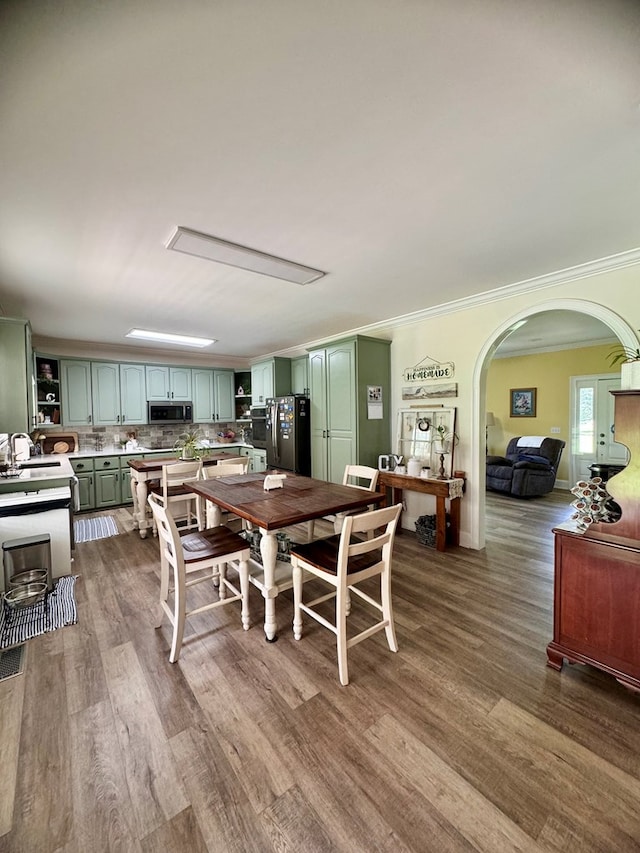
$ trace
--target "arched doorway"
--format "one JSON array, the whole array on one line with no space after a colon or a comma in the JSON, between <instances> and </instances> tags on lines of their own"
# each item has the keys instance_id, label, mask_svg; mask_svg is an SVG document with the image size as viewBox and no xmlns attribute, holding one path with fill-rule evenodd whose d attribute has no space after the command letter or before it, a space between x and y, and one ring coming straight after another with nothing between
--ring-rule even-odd
<instances>
[{"instance_id":1,"label":"arched doorway","mask_svg":"<svg viewBox=\"0 0 640 853\"><path fill-rule=\"evenodd\" d=\"M558 299L539 303L516 314L500 325L485 343L478 355L474 369L473 386L473 412L471 460L471 469L474 473L469 484L468 504L471 515L471 530L472 548L483 548L485 544L485 467L486 441L485 424L487 371L492 358L501 343L521 321L539 313L554 310L572 311L585 314L597 319L604 323L618 339L622 345L635 349L639 344L633 329L619 316L605 306L584 300L570 299Z\"/></svg>"}]
</instances>

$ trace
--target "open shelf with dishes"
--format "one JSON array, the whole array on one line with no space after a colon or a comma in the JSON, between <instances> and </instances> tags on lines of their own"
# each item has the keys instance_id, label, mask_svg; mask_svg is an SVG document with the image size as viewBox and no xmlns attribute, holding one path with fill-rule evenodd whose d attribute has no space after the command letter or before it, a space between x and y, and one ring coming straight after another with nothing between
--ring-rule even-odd
<instances>
[{"instance_id":1,"label":"open shelf with dishes","mask_svg":"<svg viewBox=\"0 0 640 853\"><path fill-rule=\"evenodd\" d=\"M236 422L247 423L251 422L250 414L251 400L251 375L250 371L235 371L235 410Z\"/></svg>"},{"instance_id":2,"label":"open shelf with dishes","mask_svg":"<svg viewBox=\"0 0 640 853\"><path fill-rule=\"evenodd\" d=\"M59 360L50 356L36 355L35 360L36 393L37 409L36 413L38 429L57 426L61 423L61 389Z\"/></svg>"}]
</instances>

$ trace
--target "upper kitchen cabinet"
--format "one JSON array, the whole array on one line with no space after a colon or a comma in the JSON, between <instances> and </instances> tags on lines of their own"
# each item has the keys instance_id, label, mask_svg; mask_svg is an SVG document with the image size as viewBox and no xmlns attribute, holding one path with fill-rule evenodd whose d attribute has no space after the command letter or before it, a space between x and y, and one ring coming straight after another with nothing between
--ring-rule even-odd
<instances>
[{"instance_id":1,"label":"upper kitchen cabinet","mask_svg":"<svg viewBox=\"0 0 640 853\"><path fill-rule=\"evenodd\" d=\"M309 381L308 377L309 367L309 360L308 356L303 356L291 360L291 393L308 396L309 394Z\"/></svg>"},{"instance_id":2,"label":"upper kitchen cabinet","mask_svg":"<svg viewBox=\"0 0 640 853\"><path fill-rule=\"evenodd\" d=\"M146 382L147 400L155 401L173 400L190 402L192 398L192 369L190 368L149 365L146 368Z\"/></svg>"},{"instance_id":3,"label":"upper kitchen cabinet","mask_svg":"<svg viewBox=\"0 0 640 853\"><path fill-rule=\"evenodd\" d=\"M252 365L251 372L252 405L264 404L271 397L290 394L291 390L291 359L276 357Z\"/></svg>"},{"instance_id":4,"label":"upper kitchen cabinet","mask_svg":"<svg viewBox=\"0 0 640 853\"><path fill-rule=\"evenodd\" d=\"M234 392L235 376L233 370L192 369L193 411L193 420L197 423L204 423L230 421L235 420L234 403Z\"/></svg>"},{"instance_id":5,"label":"upper kitchen cabinet","mask_svg":"<svg viewBox=\"0 0 640 853\"><path fill-rule=\"evenodd\" d=\"M147 423L146 400L146 385L145 366L140 364L127 364L107 362L91 362L92 403L93 424L102 426L128 424L143 424Z\"/></svg>"},{"instance_id":6,"label":"upper kitchen cabinet","mask_svg":"<svg viewBox=\"0 0 640 853\"><path fill-rule=\"evenodd\" d=\"M346 464L359 464L376 467L379 454L388 453L391 446L390 419L390 342L362 336L343 339L309 351L309 379L311 403L311 430L312 476L318 479L341 483Z\"/></svg>"},{"instance_id":7,"label":"upper kitchen cabinet","mask_svg":"<svg viewBox=\"0 0 640 853\"><path fill-rule=\"evenodd\" d=\"M30 325L26 320L4 318L0 320L0 362L3 372L3 380L0 384L0 432L8 433L27 432L33 428L35 417L33 402L33 362Z\"/></svg>"},{"instance_id":8,"label":"upper kitchen cabinet","mask_svg":"<svg viewBox=\"0 0 640 853\"><path fill-rule=\"evenodd\" d=\"M71 359L62 359L60 363L62 390L62 404L63 422L65 426L84 426L92 424L91 371L91 362L87 361Z\"/></svg>"}]
</instances>

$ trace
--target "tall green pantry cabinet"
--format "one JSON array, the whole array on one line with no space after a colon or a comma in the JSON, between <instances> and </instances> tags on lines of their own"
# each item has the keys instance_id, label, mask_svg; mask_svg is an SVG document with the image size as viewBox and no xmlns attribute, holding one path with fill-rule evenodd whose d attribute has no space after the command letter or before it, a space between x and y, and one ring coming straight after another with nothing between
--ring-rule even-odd
<instances>
[{"instance_id":1,"label":"tall green pantry cabinet","mask_svg":"<svg viewBox=\"0 0 640 853\"><path fill-rule=\"evenodd\" d=\"M391 446L390 413L390 341L358 335L332 342L309 351L309 378L311 405L311 435L312 477L340 484L346 464L359 464L377 467L379 455L389 452ZM377 405L378 390L382 406Z\"/></svg>"},{"instance_id":2,"label":"tall green pantry cabinet","mask_svg":"<svg viewBox=\"0 0 640 853\"><path fill-rule=\"evenodd\" d=\"M0 432L7 433L27 432L33 428L34 419L33 386L33 359L31 343L31 329L28 321L19 319L0 318Z\"/></svg>"}]
</instances>

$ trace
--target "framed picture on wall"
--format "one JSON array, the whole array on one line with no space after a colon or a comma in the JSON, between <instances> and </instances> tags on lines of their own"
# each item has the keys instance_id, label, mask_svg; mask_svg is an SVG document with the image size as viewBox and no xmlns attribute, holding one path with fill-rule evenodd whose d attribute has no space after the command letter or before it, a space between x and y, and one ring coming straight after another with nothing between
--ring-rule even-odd
<instances>
[{"instance_id":1,"label":"framed picture on wall","mask_svg":"<svg viewBox=\"0 0 640 853\"><path fill-rule=\"evenodd\" d=\"M537 388L525 388L521 389L510 389L510 417L518 418L527 417L536 417L536 404Z\"/></svg>"}]
</instances>

